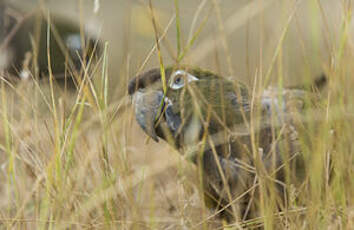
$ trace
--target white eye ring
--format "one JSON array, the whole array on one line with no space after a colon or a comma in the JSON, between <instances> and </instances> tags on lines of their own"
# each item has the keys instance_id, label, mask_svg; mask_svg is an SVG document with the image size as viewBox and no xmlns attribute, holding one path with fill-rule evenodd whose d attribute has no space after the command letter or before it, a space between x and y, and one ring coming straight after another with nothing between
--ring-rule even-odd
<instances>
[{"instance_id":1,"label":"white eye ring","mask_svg":"<svg viewBox=\"0 0 354 230\"><path fill-rule=\"evenodd\" d=\"M170 88L176 90L182 88L184 85L184 78L175 78L182 75L187 77L188 82L196 81L200 80L198 78L191 74L183 70L177 70L171 75Z\"/></svg>"}]
</instances>

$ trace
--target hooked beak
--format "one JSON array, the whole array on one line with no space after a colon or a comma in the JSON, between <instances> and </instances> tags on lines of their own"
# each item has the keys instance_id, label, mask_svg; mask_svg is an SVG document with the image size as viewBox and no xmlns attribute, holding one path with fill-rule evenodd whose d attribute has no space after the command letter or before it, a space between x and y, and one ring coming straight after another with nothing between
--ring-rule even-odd
<instances>
[{"instance_id":1,"label":"hooked beak","mask_svg":"<svg viewBox=\"0 0 354 230\"><path fill-rule=\"evenodd\" d=\"M145 133L158 143L158 138L156 132L155 125L157 120L161 115L163 110L163 106L162 102L164 93L160 90L156 90L144 92L138 90L134 95L133 102L135 109L136 120L141 127L145 132Z\"/></svg>"}]
</instances>

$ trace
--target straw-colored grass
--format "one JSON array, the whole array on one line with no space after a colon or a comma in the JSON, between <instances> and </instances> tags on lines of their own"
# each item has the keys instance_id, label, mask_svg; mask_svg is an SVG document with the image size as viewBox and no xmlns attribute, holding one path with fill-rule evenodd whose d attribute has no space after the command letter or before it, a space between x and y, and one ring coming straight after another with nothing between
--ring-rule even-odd
<instances>
[{"instance_id":1,"label":"straw-colored grass","mask_svg":"<svg viewBox=\"0 0 354 230\"><path fill-rule=\"evenodd\" d=\"M188 25L184 25L182 1L176 0L170 4L175 14L170 16L170 23L160 22L154 14L155 1L140 1L153 21L153 38L150 43L152 50L150 54L138 53L140 60L147 59L130 74L129 54L125 63L126 70L121 70L116 92L109 84L114 73L107 71L108 67L115 64L115 60L108 59L108 53L111 43L106 43L102 57L77 76L82 80L76 91L65 90L56 85L51 75L47 83L30 80L13 84L1 77L0 84L0 229L234 229L263 226L267 229L279 228L300 229L354 229L354 146L353 142L354 114L353 100L354 96L354 56L353 37L350 1L340 0L340 24L332 25L330 16L320 1L313 0L307 5L302 1L292 1L288 4L282 4L275 0L265 1L251 1L238 10L225 16L222 1L201 1L195 9L195 15ZM261 189L263 200L259 218L237 223L223 223L204 205L197 168L165 143L148 140L136 123L130 99L126 94L127 82L134 74L143 70L148 62L160 63L161 71L169 61L204 66L213 63L210 68L227 76L232 75L236 77L239 70L250 73L241 79L259 92L271 84L283 87L288 83L301 84L319 73L313 65L315 58L328 77L328 85L318 96L316 111L303 113L303 118L307 123L304 134L300 137L302 152L305 162L305 180L301 188L294 188L286 212L276 212L272 206L273 194ZM247 27L252 19L258 22L259 37L247 37L246 46L255 39L258 45L242 55L249 61L235 63L234 54L239 52L231 35ZM274 25L264 25L264 16L274 5L281 6L285 20L281 23L274 19ZM310 36L323 38L328 56L325 62L316 53L309 57L307 49L317 50L322 45L314 39L311 47L305 44ZM304 64L300 72L287 55L293 48L303 55ZM300 24L304 14L309 18L314 17L321 22L311 21L312 30L302 31ZM294 69L303 76L296 79L287 79L286 75ZM213 34L202 33L206 26L212 25ZM174 56L168 56L171 44L176 46ZM274 27L274 34L265 32L265 27ZM288 47L288 40L295 41L294 47ZM261 57L254 61L253 50ZM296 33L288 31L289 25L296 29ZM320 30L315 29L319 24L326 25ZM267 46L268 38L276 41ZM185 28L191 28L188 34Z\"/></svg>"}]
</instances>

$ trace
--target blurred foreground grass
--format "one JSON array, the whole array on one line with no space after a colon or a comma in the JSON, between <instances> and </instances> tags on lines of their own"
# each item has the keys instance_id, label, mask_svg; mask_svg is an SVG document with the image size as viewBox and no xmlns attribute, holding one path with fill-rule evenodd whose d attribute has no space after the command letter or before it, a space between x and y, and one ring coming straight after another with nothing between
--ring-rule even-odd
<instances>
[{"instance_id":1,"label":"blurred foreground grass","mask_svg":"<svg viewBox=\"0 0 354 230\"><path fill-rule=\"evenodd\" d=\"M145 142L145 136L135 123L129 97L125 96L127 80L132 77L128 54L122 65L125 69L119 71L119 80L114 91L108 85L116 72L96 71L83 76L85 80L77 92L63 89L54 85L28 81L13 85L1 79L0 119L0 229L216 229L222 226L201 201L198 177L194 167L166 145L162 143ZM353 138L354 120L353 35L351 28L351 9L348 1L341 1L341 19L335 34L325 29L318 35L313 30L313 36L323 36L329 51L328 62L320 62L329 79L328 86L317 103L321 108L320 115L308 115L309 125L303 138L303 153L306 160L306 179L302 188L294 190L294 197L298 198L292 202L288 213L281 213L282 218L276 218L277 214L250 221L250 225L265 221L265 226L287 226L291 229L354 229L354 149ZM238 76L233 64L233 55L239 50L234 46L228 46L228 37L233 29L238 31L237 22L243 26L249 22L252 14L262 14L265 7L248 4L242 10L232 13L224 25L217 1L207 2L202 1L198 6L205 15L196 15L196 23L189 37L181 32L174 34L171 42L167 36L161 49L163 55L174 54L173 44L179 44L179 54L186 52L185 63L194 64L204 59L203 52L211 52L212 66L214 71ZM256 67L247 77L247 82L253 82L255 78L264 79L264 84L270 82L283 86L284 82L301 83L308 77L319 74L310 67L314 57L303 57L309 61L307 69L301 70L304 75L298 78L286 79L287 73L299 67L292 66L286 51L299 46L306 50L302 36L305 32L289 36L287 28L295 14L303 5L290 4L283 8L289 23L285 23L277 36L263 32L256 39L260 45L254 52L265 52L264 56L252 61ZM214 35L201 39L198 30L203 31L203 25L210 17L220 18L214 25ZM320 5L313 1L308 14L324 14L322 21L328 19ZM106 60L107 50L98 64L105 71L107 65L115 65L116 60ZM178 15L172 19L169 29L173 31L176 18L184 27L183 20ZM285 47L285 39L298 40L294 47ZM276 46L266 47L268 37L276 40ZM260 20L260 30L273 25L266 25ZM87 79L90 75L95 76L93 83ZM154 49L151 59L157 60ZM147 55L139 53L141 61ZM304 50L297 49L299 53L308 54ZM247 61L242 72L247 72ZM215 43L223 44L217 50ZM252 49L243 55L252 55ZM159 36L164 35L162 27ZM312 45L319 47L319 42Z\"/></svg>"}]
</instances>

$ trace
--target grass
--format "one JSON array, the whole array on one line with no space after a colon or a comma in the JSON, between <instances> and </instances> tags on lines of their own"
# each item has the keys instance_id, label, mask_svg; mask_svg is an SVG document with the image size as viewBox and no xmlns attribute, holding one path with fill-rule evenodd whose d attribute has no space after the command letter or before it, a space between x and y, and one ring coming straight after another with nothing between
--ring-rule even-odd
<instances>
[{"instance_id":1,"label":"grass","mask_svg":"<svg viewBox=\"0 0 354 230\"><path fill-rule=\"evenodd\" d=\"M106 43L101 59L81 73L76 73L78 78L83 79L77 91L63 90L50 78L50 85L33 80L12 84L1 77L0 123L0 229L230 229L249 228L260 225L272 230L275 226L286 226L290 229L352 229L354 225L354 155L353 134L354 96L352 32L350 28L351 18L351 7L348 1L338 1L341 6L341 24L336 27L337 34L326 28L323 33L329 48L330 62L321 65L328 76L328 86L320 95L315 104L317 109L304 113L302 118L308 122L301 137L302 154L305 159L305 180L301 187L292 187L287 208L280 212L274 210L275 193L260 180L251 189L261 187L260 217L237 223L221 223L212 211L206 208L203 202L198 169L165 143L145 142L146 137L135 122L129 98L125 95L117 99L110 90L109 84L113 74L107 71L108 66L116 62L107 58L111 43ZM155 57L152 52L158 53L156 60L163 70L165 59L170 58L178 63L197 64L210 57L216 60L213 69L223 70L226 66L216 63L226 63L227 73L235 73L244 66L240 63L234 65L233 55L239 49L229 44L233 33L249 23L254 18L262 23L263 14L277 1L263 2L261 6L252 1L225 19L221 2L200 3L185 43L184 34L183 5L181 1L175 0L171 7L176 13L170 18L176 22L176 37L170 36L171 22L162 31L158 21L154 23L155 45L140 68L136 68L133 72L140 72L149 60ZM263 58L257 60L256 68L249 76L255 96L272 82L281 87L287 83L286 74L292 70L286 63L286 41L289 37L288 26L298 19L298 10L306 4L293 1L291 6L286 6L289 13L278 37L271 37L277 41L275 46L266 47L266 39L273 34L264 34L264 27L269 25L260 26L259 46L257 50ZM321 2L313 0L308 14L321 15L320 20L331 22ZM163 57L166 46L165 40L177 41L175 57ZM213 19L217 20L213 29L217 33L206 37L203 31ZM305 44L307 34L300 31L296 37L299 43ZM303 76L313 76L317 74L309 65ZM121 91L126 92L125 80L121 80L117 86ZM131 78L127 70L122 79ZM298 78L293 82L301 84L304 79ZM306 57L306 46L304 50L298 49ZM215 48L215 43L221 43L221 48ZM313 31L315 38L320 36Z\"/></svg>"}]
</instances>

